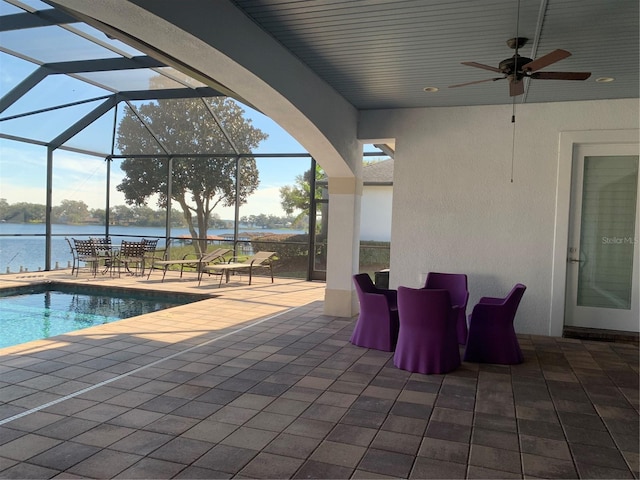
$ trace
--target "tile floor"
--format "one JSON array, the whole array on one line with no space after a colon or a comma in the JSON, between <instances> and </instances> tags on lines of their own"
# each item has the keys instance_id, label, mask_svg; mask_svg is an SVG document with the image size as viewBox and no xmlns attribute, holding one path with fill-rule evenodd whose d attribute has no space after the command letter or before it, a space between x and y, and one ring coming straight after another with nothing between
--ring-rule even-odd
<instances>
[{"instance_id":1,"label":"tile floor","mask_svg":"<svg viewBox=\"0 0 640 480\"><path fill-rule=\"evenodd\" d=\"M348 341L355 320L322 315L323 284L279 279L273 284L261 277L250 287L240 281L217 288L217 281L205 279L199 289L194 279L157 279L72 277L63 272L0 276L0 287L46 280L87 282L219 295L209 300L19 346L0 349L0 478L639 478L638 348L632 345L524 335L519 338L527 361L514 367L465 363L447 376L413 374L394 368L391 354L352 346Z\"/></svg>"}]
</instances>

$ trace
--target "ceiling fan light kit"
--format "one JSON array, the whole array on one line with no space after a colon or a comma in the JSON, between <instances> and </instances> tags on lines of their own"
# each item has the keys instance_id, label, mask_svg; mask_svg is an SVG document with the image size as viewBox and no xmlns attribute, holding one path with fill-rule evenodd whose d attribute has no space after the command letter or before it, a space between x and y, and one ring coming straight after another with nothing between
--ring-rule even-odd
<instances>
[{"instance_id":1,"label":"ceiling fan light kit","mask_svg":"<svg viewBox=\"0 0 640 480\"><path fill-rule=\"evenodd\" d=\"M590 77L591 72L538 72L543 68L571 56L570 52L561 49L557 49L536 59L527 58L519 55L517 50L526 44L528 39L524 37L515 37L507 40L507 45L516 51L513 56L503 60L496 67L476 62L461 62L464 65L487 70L502 74L502 77L497 77L448 86L454 88L492 81L507 79L509 84L509 92L512 97L520 95L525 92L523 79L558 80L585 80Z\"/></svg>"}]
</instances>

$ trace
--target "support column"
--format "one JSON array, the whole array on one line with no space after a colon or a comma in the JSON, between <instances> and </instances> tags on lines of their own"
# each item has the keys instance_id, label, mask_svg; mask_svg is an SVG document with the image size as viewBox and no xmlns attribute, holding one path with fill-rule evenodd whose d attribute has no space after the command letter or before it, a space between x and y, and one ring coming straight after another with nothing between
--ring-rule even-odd
<instances>
[{"instance_id":1,"label":"support column","mask_svg":"<svg viewBox=\"0 0 640 480\"><path fill-rule=\"evenodd\" d=\"M328 244L327 273L327 286L325 291L324 314L342 317L350 317L356 314L359 308L352 281L352 275L358 272L359 268L360 211L362 192L362 180L360 176L347 178L335 177L329 177L329 221Z\"/></svg>"}]
</instances>

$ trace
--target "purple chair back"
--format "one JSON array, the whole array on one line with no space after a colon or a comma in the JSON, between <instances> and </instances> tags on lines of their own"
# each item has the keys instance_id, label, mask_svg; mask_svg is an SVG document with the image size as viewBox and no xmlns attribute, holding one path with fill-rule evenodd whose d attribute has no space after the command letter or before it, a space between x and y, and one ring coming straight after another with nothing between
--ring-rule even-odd
<instances>
[{"instance_id":1,"label":"purple chair back","mask_svg":"<svg viewBox=\"0 0 640 480\"><path fill-rule=\"evenodd\" d=\"M475 306L469 318L469 334L464 357L464 361L497 364L515 364L522 363L524 358L517 339L513 325L516 313L526 288L523 284L517 283L505 298L483 297Z\"/></svg>"},{"instance_id":2,"label":"purple chair back","mask_svg":"<svg viewBox=\"0 0 640 480\"><path fill-rule=\"evenodd\" d=\"M398 287L398 305L400 324L400 329L394 359L394 366L404 370L426 374L445 373L453 370L461 364L456 331L455 317L456 313L451 309L450 293L444 289L414 289L406 287Z\"/></svg>"},{"instance_id":3,"label":"purple chair back","mask_svg":"<svg viewBox=\"0 0 640 480\"><path fill-rule=\"evenodd\" d=\"M456 307L457 313L455 321L456 321L458 344L465 344L467 340L467 334L466 309L469 296L468 288L467 275L463 274L447 273L429 272L425 284L425 289L444 289L448 290L451 298L451 304Z\"/></svg>"},{"instance_id":4,"label":"purple chair back","mask_svg":"<svg viewBox=\"0 0 640 480\"><path fill-rule=\"evenodd\" d=\"M360 306L360 313L350 340L353 345L385 351L394 351L396 344L399 330L397 303L397 295L396 290L380 289L375 286L368 274L355 274L353 279Z\"/></svg>"}]
</instances>

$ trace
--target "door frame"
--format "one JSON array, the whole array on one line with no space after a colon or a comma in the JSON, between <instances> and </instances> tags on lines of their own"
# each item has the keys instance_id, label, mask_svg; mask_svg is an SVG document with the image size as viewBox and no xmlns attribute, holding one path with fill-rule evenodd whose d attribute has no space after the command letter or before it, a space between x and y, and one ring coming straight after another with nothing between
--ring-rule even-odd
<instances>
[{"instance_id":1,"label":"door frame","mask_svg":"<svg viewBox=\"0 0 640 480\"><path fill-rule=\"evenodd\" d=\"M572 167L574 153L577 145L596 144L631 144L640 145L639 138L639 131L635 129L568 131L560 132L558 154L555 220L555 231L553 249L553 261L552 270L550 318L548 335L552 336L561 337L563 332L565 308L567 263L567 251L569 239L569 228L571 201Z\"/></svg>"}]
</instances>

